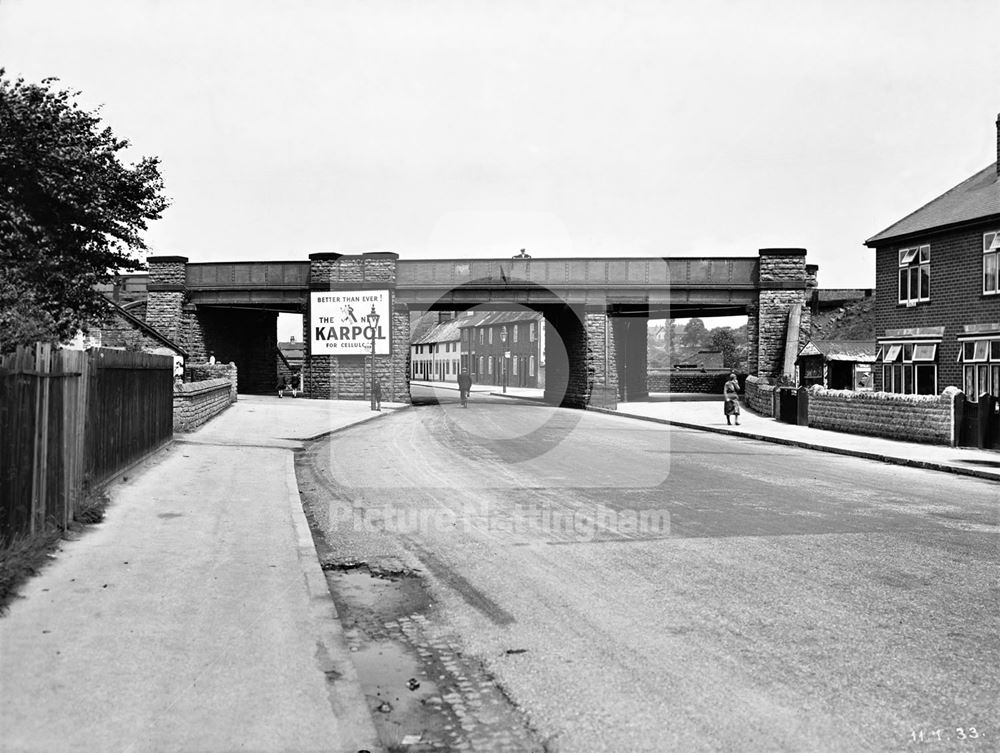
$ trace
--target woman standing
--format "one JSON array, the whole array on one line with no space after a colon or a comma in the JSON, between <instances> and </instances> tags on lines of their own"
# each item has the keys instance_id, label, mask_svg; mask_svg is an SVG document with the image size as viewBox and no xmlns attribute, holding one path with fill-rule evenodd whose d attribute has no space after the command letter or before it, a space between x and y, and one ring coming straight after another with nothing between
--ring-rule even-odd
<instances>
[{"instance_id":1,"label":"woman standing","mask_svg":"<svg viewBox=\"0 0 1000 753\"><path fill-rule=\"evenodd\" d=\"M740 407L738 397L738 391L739 387L737 378L735 373L731 373L724 387L724 410L727 422L727 425L731 425L731 417L735 419L735 424L739 426Z\"/></svg>"}]
</instances>

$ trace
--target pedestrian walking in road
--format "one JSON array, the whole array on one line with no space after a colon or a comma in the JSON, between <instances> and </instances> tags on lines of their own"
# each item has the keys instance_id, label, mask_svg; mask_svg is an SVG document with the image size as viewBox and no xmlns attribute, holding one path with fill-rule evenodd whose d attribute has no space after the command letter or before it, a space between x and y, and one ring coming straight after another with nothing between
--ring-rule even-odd
<instances>
[{"instance_id":1,"label":"pedestrian walking in road","mask_svg":"<svg viewBox=\"0 0 1000 753\"><path fill-rule=\"evenodd\" d=\"M462 407L467 407L468 399L472 384L472 378L467 369L462 369L461 373L458 375L457 379L460 395L460 403Z\"/></svg>"},{"instance_id":2,"label":"pedestrian walking in road","mask_svg":"<svg viewBox=\"0 0 1000 753\"><path fill-rule=\"evenodd\" d=\"M724 387L724 411L727 422L727 425L731 425L731 418L735 418L735 424L739 426L740 406L738 396L738 391L739 387L737 377L735 373L731 373Z\"/></svg>"},{"instance_id":3,"label":"pedestrian walking in road","mask_svg":"<svg viewBox=\"0 0 1000 753\"><path fill-rule=\"evenodd\" d=\"M376 411L381 411L382 390L380 381L376 379L373 383L372 391L373 399Z\"/></svg>"}]
</instances>

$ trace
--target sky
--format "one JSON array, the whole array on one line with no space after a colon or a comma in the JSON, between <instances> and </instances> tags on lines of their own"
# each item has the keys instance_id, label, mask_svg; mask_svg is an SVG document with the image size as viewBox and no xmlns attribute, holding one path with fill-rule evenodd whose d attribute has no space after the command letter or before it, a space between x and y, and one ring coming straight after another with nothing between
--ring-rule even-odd
<instances>
[{"instance_id":1,"label":"sky","mask_svg":"<svg viewBox=\"0 0 1000 753\"><path fill-rule=\"evenodd\" d=\"M527 2L228 0L0 0L0 62L9 77L56 77L131 145L127 159L158 155L171 206L145 235L152 253L187 255L191 261L306 259L310 252L395 251L403 258L508 257L524 248L534 256L752 256L765 246L805 247L824 287L874 287L874 256L862 242L996 159L996 125L1000 104L1000 2L905 0L757 2Z\"/></svg>"}]
</instances>

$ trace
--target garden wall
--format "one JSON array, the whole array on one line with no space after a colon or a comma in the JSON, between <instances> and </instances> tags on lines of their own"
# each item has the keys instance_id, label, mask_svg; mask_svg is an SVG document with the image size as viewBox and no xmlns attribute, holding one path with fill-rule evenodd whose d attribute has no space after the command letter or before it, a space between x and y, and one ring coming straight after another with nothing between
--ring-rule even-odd
<instances>
[{"instance_id":1,"label":"garden wall","mask_svg":"<svg viewBox=\"0 0 1000 753\"><path fill-rule=\"evenodd\" d=\"M808 422L813 427L857 434L885 437L894 439L954 446L956 442L956 402L963 394L954 387L947 387L941 395L905 395L881 392L859 392L844 390L829 390L816 386L809 389Z\"/></svg>"},{"instance_id":2,"label":"garden wall","mask_svg":"<svg viewBox=\"0 0 1000 753\"><path fill-rule=\"evenodd\" d=\"M173 403L173 427L175 432L188 432L193 431L226 409L235 401L232 396L232 382L224 377L196 382L175 384Z\"/></svg>"},{"instance_id":3,"label":"garden wall","mask_svg":"<svg viewBox=\"0 0 1000 753\"><path fill-rule=\"evenodd\" d=\"M745 404L760 415L769 417L773 416L773 398L774 386L763 382L758 377L752 376L747 376L745 384Z\"/></svg>"},{"instance_id":4,"label":"garden wall","mask_svg":"<svg viewBox=\"0 0 1000 753\"><path fill-rule=\"evenodd\" d=\"M702 393L721 395L730 372L711 372L668 370L650 370L647 375L647 388L649 392ZM742 375L737 375L742 389L746 377Z\"/></svg>"}]
</instances>

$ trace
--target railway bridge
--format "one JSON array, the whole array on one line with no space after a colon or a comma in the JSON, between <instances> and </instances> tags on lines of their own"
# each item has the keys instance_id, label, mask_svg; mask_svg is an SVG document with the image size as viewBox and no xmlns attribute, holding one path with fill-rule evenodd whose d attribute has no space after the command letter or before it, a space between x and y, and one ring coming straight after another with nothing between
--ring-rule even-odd
<instances>
[{"instance_id":1,"label":"railway bridge","mask_svg":"<svg viewBox=\"0 0 1000 753\"><path fill-rule=\"evenodd\" d=\"M392 253L316 253L301 261L192 263L184 256L150 256L146 298L146 321L200 359L212 353L220 360L237 362L242 392L272 392L275 382L276 321L279 311L303 314L304 382L307 395L324 398L367 399L373 370L381 383L385 400L408 401L410 310L526 309L542 313L546 323L546 400L573 407L613 404L624 391L634 400L646 393L646 323L649 318L748 315L749 372L770 378L782 372L786 349L804 346L810 329L808 298L816 284L816 266L807 264L804 248L769 248L747 257L707 258L688 257L540 258L405 260Z\"/></svg>"}]
</instances>

